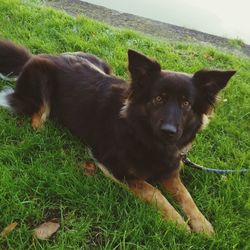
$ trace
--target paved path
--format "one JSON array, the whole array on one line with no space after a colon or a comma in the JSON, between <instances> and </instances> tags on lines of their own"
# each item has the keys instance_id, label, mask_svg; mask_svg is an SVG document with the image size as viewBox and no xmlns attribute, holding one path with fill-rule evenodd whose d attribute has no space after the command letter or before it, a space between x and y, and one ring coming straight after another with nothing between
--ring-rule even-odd
<instances>
[{"instance_id":1,"label":"paved path","mask_svg":"<svg viewBox=\"0 0 250 250\"><path fill-rule=\"evenodd\" d=\"M122 27L133 29L152 36L161 38L173 41L179 41L194 42L207 45L212 45L217 47L220 49L232 52L236 54L245 55L250 57L250 45L245 44L236 46L232 44L232 40L217 36L169 24L130 14L124 13L119 12L114 10L99 6L78 0L47 0L46 4L58 9L62 9L69 14L74 16L82 14L89 17L109 24L113 26Z\"/></svg>"}]
</instances>

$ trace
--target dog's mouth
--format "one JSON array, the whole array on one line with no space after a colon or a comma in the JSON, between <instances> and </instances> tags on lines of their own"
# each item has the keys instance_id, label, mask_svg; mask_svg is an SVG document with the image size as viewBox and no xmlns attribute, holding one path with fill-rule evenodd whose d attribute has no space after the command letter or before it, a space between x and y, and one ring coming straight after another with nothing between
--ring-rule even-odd
<instances>
[{"instance_id":1,"label":"dog's mouth","mask_svg":"<svg viewBox=\"0 0 250 250\"><path fill-rule=\"evenodd\" d=\"M171 135L161 132L160 133L160 137L163 142L164 140L164 143L169 144L176 144L180 138L181 137L181 133L175 134L176 135Z\"/></svg>"}]
</instances>

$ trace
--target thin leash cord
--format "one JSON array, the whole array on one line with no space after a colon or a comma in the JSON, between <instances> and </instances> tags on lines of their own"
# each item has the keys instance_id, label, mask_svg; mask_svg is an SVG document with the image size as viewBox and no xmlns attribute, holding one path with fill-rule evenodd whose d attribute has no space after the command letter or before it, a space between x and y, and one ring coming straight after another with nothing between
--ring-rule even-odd
<instances>
[{"instance_id":1,"label":"thin leash cord","mask_svg":"<svg viewBox=\"0 0 250 250\"><path fill-rule=\"evenodd\" d=\"M234 170L228 169L224 170L220 169L207 168L192 162L186 155L182 155L182 161L186 166L194 168L202 171L209 172L213 172L219 174L223 174L238 173L243 174L249 171L250 171L250 169L245 169L245 168L238 170Z\"/></svg>"}]
</instances>

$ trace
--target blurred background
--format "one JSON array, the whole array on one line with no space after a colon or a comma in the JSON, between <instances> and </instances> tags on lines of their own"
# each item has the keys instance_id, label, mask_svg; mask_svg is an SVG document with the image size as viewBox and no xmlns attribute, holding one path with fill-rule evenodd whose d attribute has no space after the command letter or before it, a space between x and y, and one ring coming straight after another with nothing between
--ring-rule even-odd
<instances>
[{"instance_id":1,"label":"blurred background","mask_svg":"<svg viewBox=\"0 0 250 250\"><path fill-rule=\"evenodd\" d=\"M191 29L193 29L211 34L233 39L240 39L250 45L250 0L206 0L208 1L200 0L84 0L87 2L99 5L119 11L149 18L167 23L176 25Z\"/></svg>"}]
</instances>

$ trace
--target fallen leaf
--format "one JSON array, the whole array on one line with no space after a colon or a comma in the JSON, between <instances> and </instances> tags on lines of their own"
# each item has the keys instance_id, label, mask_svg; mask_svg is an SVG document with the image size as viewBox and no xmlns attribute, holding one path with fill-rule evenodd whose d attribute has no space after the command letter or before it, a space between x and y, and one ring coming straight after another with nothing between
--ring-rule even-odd
<instances>
[{"instance_id":1,"label":"fallen leaf","mask_svg":"<svg viewBox=\"0 0 250 250\"><path fill-rule=\"evenodd\" d=\"M5 227L1 233L2 238L3 237L6 237L14 230L18 223L16 222L10 224L6 227Z\"/></svg>"},{"instance_id":2,"label":"fallen leaf","mask_svg":"<svg viewBox=\"0 0 250 250\"><path fill-rule=\"evenodd\" d=\"M96 172L96 168L97 169L94 163L90 162L85 162L82 167L84 171L85 174L89 176L93 176Z\"/></svg>"},{"instance_id":3,"label":"fallen leaf","mask_svg":"<svg viewBox=\"0 0 250 250\"><path fill-rule=\"evenodd\" d=\"M34 235L33 233L34 238L41 239L39 240L44 240L48 239L58 230L60 226L59 223L50 221L48 222L46 222L40 225L35 229L34 230Z\"/></svg>"}]
</instances>

